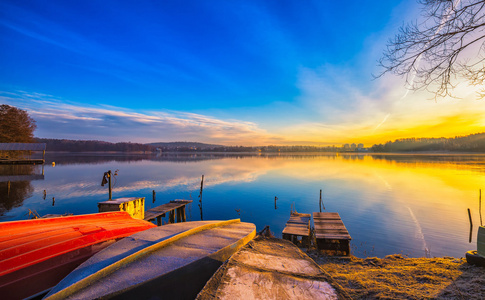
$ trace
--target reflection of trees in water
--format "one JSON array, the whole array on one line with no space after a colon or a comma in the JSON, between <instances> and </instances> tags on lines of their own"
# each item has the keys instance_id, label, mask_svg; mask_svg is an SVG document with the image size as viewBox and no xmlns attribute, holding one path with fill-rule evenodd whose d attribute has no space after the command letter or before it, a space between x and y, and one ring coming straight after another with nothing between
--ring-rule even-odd
<instances>
[{"instance_id":1,"label":"reflection of trees in water","mask_svg":"<svg viewBox=\"0 0 485 300\"><path fill-rule=\"evenodd\" d=\"M2 215L9 211L13 208L22 206L24 200L31 197L33 193L34 189L30 181L19 181L17 182L10 182L10 188L9 186L9 182L0 182L0 215Z\"/></svg>"},{"instance_id":2,"label":"reflection of trees in water","mask_svg":"<svg viewBox=\"0 0 485 300\"><path fill-rule=\"evenodd\" d=\"M56 165L63 164L101 164L111 162L126 162L147 160L151 161L176 162L197 162L209 160L232 159L240 159L253 157L264 158L270 160L286 159L290 158L296 160L307 160L322 157L327 157L333 159L337 158L335 153L247 153L230 153L208 152L166 152L159 154L142 154L88 153L54 153L46 154L46 163L50 164L54 161ZM350 159L362 159L366 154L357 154L355 155L342 155L342 157L346 156Z\"/></svg>"},{"instance_id":3,"label":"reflection of trees in water","mask_svg":"<svg viewBox=\"0 0 485 300\"><path fill-rule=\"evenodd\" d=\"M392 154L388 155L372 155L373 160L379 160L391 162L404 165L417 164L444 164L458 166L464 166L468 167L473 166L473 170L480 172L485 172L485 155L466 154L460 155L434 154Z\"/></svg>"},{"instance_id":4,"label":"reflection of trees in water","mask_svg":"<svg viewBox=\"0 0 485 300\"><path fill-rule=\"evenodd\" d=\"M29 180L22 180L18 181L10 180L8 179L15 179L15 176L20 175L33 175L40 166L28 165L0 165L0 177L2 178L0 182L0 215L2 215L13 208L22 206L24 200L32 196L34 189Z\"/></svg>"}]
</instances>

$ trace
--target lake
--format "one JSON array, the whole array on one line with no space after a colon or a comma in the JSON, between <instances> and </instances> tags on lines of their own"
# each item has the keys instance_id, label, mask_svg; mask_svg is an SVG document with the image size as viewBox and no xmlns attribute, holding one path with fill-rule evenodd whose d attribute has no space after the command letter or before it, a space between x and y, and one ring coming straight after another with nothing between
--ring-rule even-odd
<instances>
[{"instance_id":1,"label":"lake","mask_svg":"<svg viewBox=\"0 0 485 300\"><path fill-rule=\"evenodd\" d=\"M324 211L338 212L352 237L351 245L353 254L360 257L372 256L383 257L389 254L400 253L411 257L438 256L463 257L466 251L476 249L476 236L479 223L479 189L485 189L485 155L409 154L325 154L317 153L260 155L203 153L197 154L169 153L157 156L137 155L75 153L46 155L46 165L0 166L0 221L9 221L29 218L29 210L40 214L84 214L97 212L97 202L108 200L108 186L100 187L104 172L119 170L113 182L113 198L128 197L145 197L146 209L177 199L193 199L187 210L187 220L202 220L199 205L200 176L205 175L202 202L202 216L204 220L221 220L239 218L243 221L255 223L258 231L269 225L272 232L279 238L293 206L298 212L310 213L319 211L320 189L323 196ZM471 233L467 208L471 209L474 227ZM156 190L156 200L152 198L152 190Z\"/></svg>"}]
</instances>

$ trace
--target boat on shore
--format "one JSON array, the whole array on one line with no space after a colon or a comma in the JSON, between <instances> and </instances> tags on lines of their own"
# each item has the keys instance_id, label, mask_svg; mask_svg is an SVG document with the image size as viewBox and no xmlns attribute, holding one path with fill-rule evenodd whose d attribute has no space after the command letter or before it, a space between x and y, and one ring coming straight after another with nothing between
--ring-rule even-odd
<instances>
[{"instance_id":1,"label":"boat on shore","mask_svg":"<svg viewBox=\"0 0 485 300\"><path fill-rule=\"evenodd\" d=\"M0 222L0 294L3 299L21 299L39 296L45 293L79 265L91 256L120 239L140 231L155 227L152 223L141 220L133 219L127 212L109 212L92 214L51 218L44 218L20 221Z\"/></svg>"},{"instance_id":2,"label":"boat on shore","mask_svg":"<svg viewBox=\"0 0 485 300\"><path fill-rule=\"evenodd\" d=\"M466 252L466 259L469 264L485 267L485 226L479 226L477 236L477 250L474 250Z\"/></svg>"},{"instance_id":3,"label":"boat on shore","mask_svg":"<svg viewBox=\"0 0 485 300\"><path fill-rule=\"evenodd\" d=\"M334 299L350 299L347 293L335 282L333 278L297 247L289 241L281 239L258 236L241 249L222 265L197 296L197 300L230 299Z\"/></svg>"},{"instance_id":4,"label":"boat on shore","mask_svg":"<svg viewBox=\"0 0 485 300\"><path fill-rule=\"evenodd\" d=\"M193 299L222 263L240 248L256 236L256 229L254 224L241 222L236 219L227 221L199 221L170 224L146 230L123 239L96 254L78 267L49 292L45 299L86 299L109 298L136 299Z\"/></svg>"}]
</instances>

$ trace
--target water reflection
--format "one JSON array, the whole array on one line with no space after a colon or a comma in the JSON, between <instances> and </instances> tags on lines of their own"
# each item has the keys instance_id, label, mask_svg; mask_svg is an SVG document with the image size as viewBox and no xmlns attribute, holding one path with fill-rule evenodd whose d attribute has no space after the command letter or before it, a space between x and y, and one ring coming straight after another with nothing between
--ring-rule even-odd
<instances>
[{"instance_id":1,"label":"water reflection","mask_svg":"<svg viewBox=\"0 0 485 300\"><path fill-rule=\"evenodd\" d=\"M28 209L37 210L38 214L92 213L97 211L97 203L108 199L108 190L99 186L99 179L107 169L120 169L113 187L113 198L126 197L146 197L146 209L177 199L199 199L197 213L192 214L189 206L187 220L239 218L256 224L259 230L270 224L271 230L280 236L293 203L298 212L334 211L339 213L353 239L354 254L382 256L400 252L412 256L462 256L470 247L467 208L471 208L473 218L478 220L478 191L485 183L485 155L437 155L301 154L263 155L241 154L167 154L159 156L131 156L127 157L108 155L93 157L83 155L51 157L45 167L45 180L26 181L27 187L15 187L18 199L3 208L0 220L24 219ZM8 193L2 181L0 195L4 200ZM201 175L203 179L204 210L202 211ZM56 162L55 168L50 165L51 160ZM472 236L477 236L475 227Z\"/></svg>"},{"instance_id":2,"label":"water reflection","mask_svg":"<svg viewBox=\"0 0 485 300\"><path fill-rule=\"evenodd\" d=\"M30 182L33 180L43 180L44 178L43 170L42 166L24 165L0 165L0 216L4 215L7 212L16 207L22 206L24 200L32 196L34 189ZM39 169L43 171L39 175Z\"/></svg>"}]
</instances>

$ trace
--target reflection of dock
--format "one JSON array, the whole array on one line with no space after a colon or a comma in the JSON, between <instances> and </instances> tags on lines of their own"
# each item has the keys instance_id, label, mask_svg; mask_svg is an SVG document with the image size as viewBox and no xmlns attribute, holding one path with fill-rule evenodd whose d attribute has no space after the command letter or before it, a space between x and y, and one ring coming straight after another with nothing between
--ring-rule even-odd
<instances>
[{"instance_id":1,"label":"reflection of dock","mask_svg":"<svg viewBox=\"0 0 485 300\"><path fill-rule=\"evenodd\" d=\"M44 175L42 174L34 174L30 175L1 175L0 178L0 182L12 182L25 181L40 180L44 180Z\"/></svg>"},{"instance_id":2,"label":"reflection of dock","mask_svg":"<svg viewBox=\"0 0 485 300\"><path fill-rule=\"evenodd\" d=\"M43 159L0 159L0 164L40 164L44 164L45 160Z\"/></svg>"},{"instance_id":3,"label":"reflection of dock","mask_svg":"<svg viewBox=\"0 0 485 300\"><path fill-rule=\"evenodd\" d=\"M173 200L166 204L161 205L146 211L145 214L144 220L147 221L157 220L157 225L160 226L162 225L161 218L165 217L166 213L169 213L169 218L168 223L175 223L175 212L177 216L177 222L186 222L185 206L193 201L191 200L184 200L176 199L178 200Z\"/></svg>"}]
</instances>

